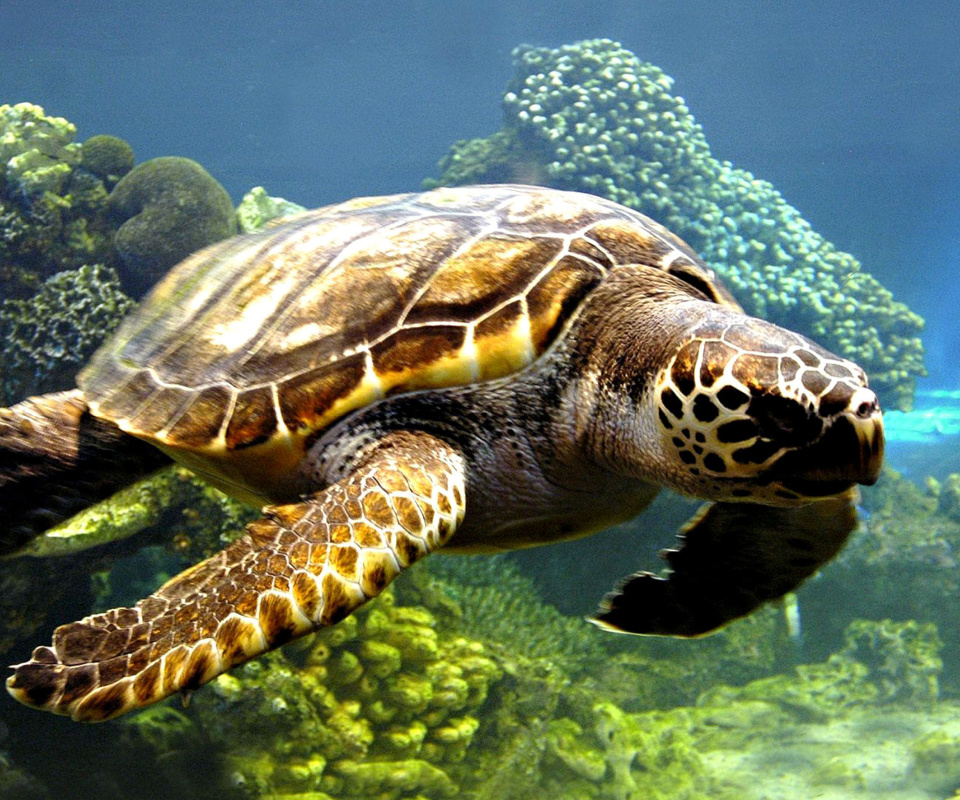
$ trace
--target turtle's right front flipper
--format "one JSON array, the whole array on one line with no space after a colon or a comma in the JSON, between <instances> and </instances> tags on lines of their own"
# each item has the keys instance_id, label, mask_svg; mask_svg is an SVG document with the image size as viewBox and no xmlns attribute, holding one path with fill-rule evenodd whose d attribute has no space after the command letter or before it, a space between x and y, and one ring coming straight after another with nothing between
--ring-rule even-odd
<instances>
[{"instance_id":1,"label":"turtle's right front flipper","mask_svg":"<svg viewBox=\"0 0 960 800\"><path fill-rule=\"evenodd\" d=\"M56 629L52 647L37 647L30 661L16 666L6 685L12 696L26 704L85 721L100 721L152 703L174 693L195 689L233 666L323 626L334 624L376 595L405 567L444 544L464 517L466 487L463 459L457 451L429 435L403 432L390 435L346 478L296 503L267 509L264 518L249 525L247 534L217 555L182 573L132 608L114 609Z\"/></svg>"},{"instance_id":2,"label":"turtle's right front flipper","mask_svg":"<svg viewBox=\"0 0 960 800\"><path fill-rule=\"evenodd\" d=\"M856 526L858 490L854 487L842 495L797 507L766 507L745 503L717 503L707 507L689 522L681 534L682 546L663 553L672 571L664 578L646 572L634 574L605 599L592 621L604 629L626 633L688 637L705 635L796 589L804 580L837 555Z\"/></svg>"},{"instance_id":3,"label":"turtle's right front flipper","mask_svg":"<svg viewBox=\"0 0 960 800\"><path fill-rule=\"evenodd\" d=\"M9 408L0 409L0 555L11 553L51 527L169 463L170 459L154 447L91 415L80 391L74 390L30 398Z\"/></svg>"}]
</instances>

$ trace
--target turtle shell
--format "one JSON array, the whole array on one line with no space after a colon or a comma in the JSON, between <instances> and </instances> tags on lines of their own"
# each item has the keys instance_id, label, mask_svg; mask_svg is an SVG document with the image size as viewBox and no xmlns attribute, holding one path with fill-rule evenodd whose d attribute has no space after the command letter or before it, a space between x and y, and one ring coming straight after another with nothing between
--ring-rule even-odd
<instances>
[{"instance_id":1,"label":"turtle shell","mask_svg":"<svg viewBox=\"0 0 960 800\"><path fill-rule=\"evenodd\" d=\"M196 253L174 268L136 309L78 377L93 414L112 420L123 430L154 443L203 472L248 487L259 497L264 469L277 476L295 467L316 434L344 415L388 395L422 388L461 385L511 374L530 364L556 340L586 295L617 265L636 263L662 267L684 278L718 302L736 305L714 275L679 238L637 212L593 196L534 187L501 185L438 189L427 193L360 199L303 213L262 231L230 239ZM225 466L240 459L247 468Z\"/></svg>"}]
</instances>

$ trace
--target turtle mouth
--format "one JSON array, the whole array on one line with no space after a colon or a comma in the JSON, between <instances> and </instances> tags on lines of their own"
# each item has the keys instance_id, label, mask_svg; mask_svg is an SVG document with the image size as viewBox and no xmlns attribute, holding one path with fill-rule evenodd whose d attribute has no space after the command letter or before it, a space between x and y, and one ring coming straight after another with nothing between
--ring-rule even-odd
<instances>
[{"instance_id":1,"label":"turtle mouth","mask_svg":"<svg viewBox=\"0 0 960 800\"><path fill-rule=\"evenodd\" d=\"M783 455L776 463L776 480L786 489L808 497L824 497L839 494L856 484L873 485L878 479L882 470L884 447L884 433L881 413L875 398L852 405L852 409L839 414L816 442L809 446Z\"/></svg>"}]
</instances>

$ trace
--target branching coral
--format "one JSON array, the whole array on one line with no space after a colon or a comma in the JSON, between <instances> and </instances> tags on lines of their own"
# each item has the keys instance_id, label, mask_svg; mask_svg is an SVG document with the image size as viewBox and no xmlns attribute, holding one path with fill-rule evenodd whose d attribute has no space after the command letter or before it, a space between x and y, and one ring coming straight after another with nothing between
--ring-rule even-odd
<instances>
[{"instance_id":1,"label":"branching coral","mask_svg":"<svg viewBox=\"0 0 960 800\"><path fill-rule=\"evenodd\" d=\"M0 106L0 289L5 298L28 296L43 279L61 270L75 268L87 263L113 264L113 226L106 213L107 189L101 177L84 167L81 145L74 142L76 127L63 118L47 116L39 105L21 104Z\"/></svg>"},{"instance_id":2,"label":"branching coral","mask_svg":"<svg viewBox=\"0 0 960 800\"><path fill-rule=\"evenodd\" d=\"M722 275L749 312L802 331L838 352L863 364L888 405L909 408L916 378L924 374L920 319L863 270L856 258L835 248L814 230L771 184L715 158L684 100L672 93L673 79L610 40L591 40L556 49L521 47L514 52L516 72L503 99L504 131L489 139L457 144L441 164L443 174L437 183L446 185L499 180L524 180L601 195L642 211L681 235Z\"/></svg>"}]
</instances>

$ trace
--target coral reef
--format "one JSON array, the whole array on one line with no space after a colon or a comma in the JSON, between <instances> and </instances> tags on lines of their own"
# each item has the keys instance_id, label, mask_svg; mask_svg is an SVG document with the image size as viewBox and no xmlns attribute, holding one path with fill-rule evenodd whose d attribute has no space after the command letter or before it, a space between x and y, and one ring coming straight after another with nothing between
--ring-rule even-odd
<instances>
[{"instance_id":1,"label":"coral reef","mask_svg":"<svg viewBox=\"0 0 960 800\"><path fill-rule=\"evenodd\" d=\"M110 209L121 224L115 236L115 246L122 260L121 276L125 290L138 299L174 265L193 252L236 233L236 217L231 200L225 189L196 162L182 157L159 157L138 165L118 182L109 196Z\"/></svg>"},{"instance_id":2,"label":"coral reef","mask_svg":"<svg viewBox=\"0 0 960 800\"><path fill-rule=\"evenodd\" d=\"M84 264L101 263L110 266L114 264L113 236L115 228L107 212L108 185L95 173L84 166L83 146L74 142L76 127L63 118L47 116L39 106L22 103L0 106L0 296L8 299L26 297L38 288L43 280L61 270L77 268Z\"/></svg>"},{"instance_id":3,"label":"coral reef","mask_svg":"<svg viewBox=\"0 0 960 800\"><path fill-rule=\"evenodd\" d=\"M749 312L806 333L835 351L862 364L888 407L910 408L916 378L924 373L920 318L896 300L850 256L823 239L769 183L715 158L684 100L672 93L673 79L610 40L593 40L553 49L523 46L514 51L516 71L503 98L504 130L489 139L458 143L441 163L442 176L428 186L518 179L597 194L642 211L681 235L719 272Z\"/></svg>"},{"instance_id":4,"label":"coral reef","mask_svg":"<svg viewBox=\"0 0 960 800\"><path fill-rule=\"evenodd\" d=\"M269 222L305 211L305 207L278 197L269 196L263 187L255 187L246 193L236 210L238 225L241 232L250 232L258 230Z\"/></svg>"},{"instance_id":5,"label":"coral reef","mask_svg":"<svg viewBox=\"0 0 960 800\"><path fill-rule=\"evenodd\" d=\"M28 395L71 388L75 373L134 304L120 289L116 272L102 265L84 265L77 269L63 271L47 279L35 295L25 300L4 300L0 305L0 404L7 405Z\"/></svg>"}]
</instances>

